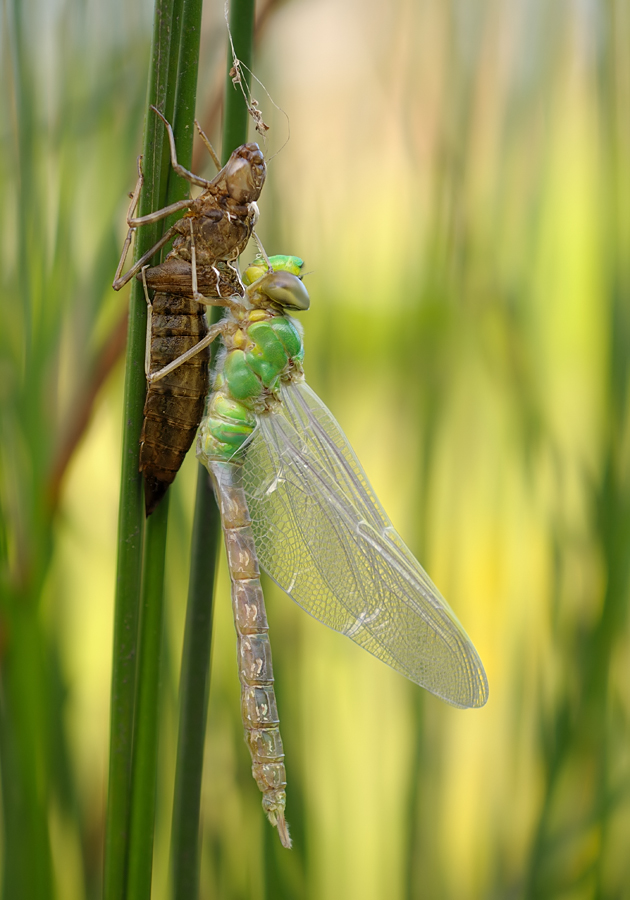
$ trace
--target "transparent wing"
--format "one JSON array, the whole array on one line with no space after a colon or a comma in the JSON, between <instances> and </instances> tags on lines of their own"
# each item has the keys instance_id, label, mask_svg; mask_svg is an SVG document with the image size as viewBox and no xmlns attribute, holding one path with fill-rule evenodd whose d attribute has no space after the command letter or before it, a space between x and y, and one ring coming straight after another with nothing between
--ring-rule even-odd
<instances>
[{"instance_id":1,"label":"transparent wing","mask_svg":"<svg viewBox=\"0 0 630 900\"><path fill-rule=\"evenodd\" d=\"M332 414L304 382L282 387L282 410L260 417L258 428L246 446L237 477L246 494L261 566L291 598L316 619L348 637L413 681L457 707L481 707L488 698L488 684L479 656L453 612L392 526L370 486L365 473Z\"/></svg>"}]
</instances>

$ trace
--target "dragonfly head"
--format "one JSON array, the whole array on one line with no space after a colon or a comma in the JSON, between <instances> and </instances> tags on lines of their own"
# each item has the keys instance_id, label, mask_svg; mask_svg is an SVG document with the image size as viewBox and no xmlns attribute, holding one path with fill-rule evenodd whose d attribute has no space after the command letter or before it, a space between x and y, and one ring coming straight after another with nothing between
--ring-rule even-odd
<instances>
[{"instance_id":1,"label":"dragonfly head","mask_svg":"<svg viewBox=\"0 0 630 900\"><path fill-rule=\"evenodd\" d=\"M253 306L259 306L266 300L270 300L282 308L297 310L307 310L310 305L310 299L307 290L300 278L288 271L278 270L266 272L246 288L248 298Z\"/></svg>"},{"instance_id":2,"label":"dragonfly head","mask_svg":"<svg viewBox=\"0 0 630 900\"><path fill-rule=\"evenodd\" d=\"M259 198L266 176L266 166L262 152L256 143L248 143L237 148L232 154L219 176L223 176L228 193L235 202L241 204L253 202Z\"/></svg>"}]
</instances>

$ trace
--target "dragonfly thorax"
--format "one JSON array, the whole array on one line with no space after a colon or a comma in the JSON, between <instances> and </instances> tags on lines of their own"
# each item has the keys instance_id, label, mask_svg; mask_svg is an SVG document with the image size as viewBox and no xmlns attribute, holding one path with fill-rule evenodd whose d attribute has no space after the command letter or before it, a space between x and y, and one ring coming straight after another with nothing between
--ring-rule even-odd
<instances>
[{"instance_id":1,"label":"dragonfly thorax","mask_svg":"<svg viewBox=\"0 0 630 900\"><path fill-rule=\"evenodd\" d=\"M256 423L256 416L269 411L279 403L278 393L280 385L302 377L303 344L299 331L289 318L264 309L244 310L238 318L230 316L223 333L225 352L218 364L214 386L199 433L198 454L204 459L230 459L252 432Z\"/></svg>"}]
</instances>

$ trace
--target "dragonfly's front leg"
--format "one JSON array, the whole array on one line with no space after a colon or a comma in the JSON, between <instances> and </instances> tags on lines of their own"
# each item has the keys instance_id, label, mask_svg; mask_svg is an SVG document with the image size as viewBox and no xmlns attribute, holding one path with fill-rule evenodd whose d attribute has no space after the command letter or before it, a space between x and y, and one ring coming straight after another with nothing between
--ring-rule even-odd
<instances>
[{"instance_id":1,"label":"dragonfly's front leg","mask_svg":"<svg viewBox=\"0 0 630 900\"><path fill-rule=\"evenodd\" d=\"M199 341L196 345L182 354L166 366L155 372L147 371L150 367L150 337L148 348L148 359L145 359L145 369L148 383L152 384L171 373L191 359L207 347L220 335L225 331L225 323L220 323L211 327L205 337Z\"/></svg>"},{"instance_id":2,"label":"dragonfly's front leg","mask_svg":"<svg viewBox=\"0 0 630 900\"><path fill-rule=\"evenodd\" d=\"M185 352L161 369L155 372L150 372L153 306L149 294L145 274L147 266L143 266L142 271L142 279L148 314L145 359L145 372L149 386L174 371L207 347L225 330L225 323L220 323L211 327L205 337L200 340L196 345ZM236 312L240 308L240 304L229 297L207 297L201 294L198 290L195 243L192 220L190 220L191 244L192 297L197 302L205 306L224 306ZM217 269L217 291L219 291L219 273Z\"/></svg>"},{"instance_id":3,"label":"dragonfly's front leg","mask_svg":"<svg viewBox=\"0 0 630 900\"><path fill-rule=\"evenodd\" d=\"M153 317L153 307L149 293L145 274L148 267L144 266L142 269L142 280L145 299L147 306L147 317L145 341L145 376L149 381L151 354L151 344Z\"/></svg>"},{"instance_id":4,"label":"dragonfly's front leg","mask_svg":"<svg viewBox=\"0 0 630 900\"><path fill-rule=\"evenodd\" d=\"M166 366L155 372L150 372L151 360L151 345L153 326L153 305L150 298L145 273L149 266L143 266L142 273L143 290L147 306L147 321L145 345L145 373L147 382L151 384L163 378L195 356L212 343L225 327L221 324L214 326L208 332L195 346L186 351Z\"/></svg>"},{"instance_id":5,"label":"dragonfly's front leg","mask_svg":"<svg viewBox=\"0 0 630 900\"><path fill-rule=\"evenodd\" d=\"M176 212L189 208L193 201L189 198L178 201L152 213L136 218L134 214L136 210L144 180L141 163L141 155L138 159L138 179L134 190L131 196L131 200L127 215L128 232L125 240L113 283L114 290L120 290L151 258L172 237L176 230L175 226L171 227L156 244L152 247L122 276L122 270L134 235L138 227L157 222Z\"/></svg>"},{"instance_id":6,"label":"dragonfly's front leg","mask_svg":"<svg viewBox=\"0 0 630 900\"><path fill-rule=\"evenodd\" d=\"M149 261L178 231L176 222L121 278L120 274L129 245L126 240L125 244L127 248L120 260L115 279L112 286L115 290L119 290L139 271L146 265ZM145 224L156 221L169 215L173 212L189 207L192 200L184 200L179 202L140 219L134 220L136 223ZM129 234L134 234L137 226L133 225L128 234L130 244Z\"/></svg>"},{"instance_id":7,"label":"dragonfly's front leg","mask_svg":"<svg viewBox=\"0 0 630 900\"><path fill-rule=\"evenodd\" d=\"M272 273L274 271L268 256L260 239L256 231L252 231L252 235L258 247L260 255L262 256L265 262L267 267L268 273Z\"/></svg>"},{"instance_id":8,"label":"dragonfly's front leg","mask_svg":"<svg viewBox=\"0 0 630 900\"><path fill-rule=\"evenodd\" d=\"M147 381L150 385L162 379L194 357L212 343L225 329L225 323L220 323L211 327L205 336L196 344L161 369L155 372L150 372L153 306L149 295L145 272L148 266L143 266L142 271L142 277L144 293L148 312L145 357L145 372ZM190 219L192 268L192 295L194 300L205 305L229 305L230 301L222 299L206 298L198 292L197 287L196 254L192 219Z\"/></svg>"},{"instance_id":9,"label":"dragonfly's front leg","mask_svg":"<svg viewBox=\"0 0 630 900\"><path fill-rule=\"evenodd\" d=\"M212 186L213 182L196 175L188 170L178 162L174 137L171 126L164 116L154 105L149 108L154 111L163 122L167 130L169 140L172 168L176 173L187 180L191 183L206 189ZM212 151L213 158L216 158L216 154Z\"/></svg>"},{"instance_id":10,"label":"dragonfly's front leg","mask_svg":"<svg viewBox=\"0 0 630 900\"><path fill-rule=\"evenodd\" d=\"M124 242L113 285L114 289L119 290L118 282L131 244L135 228L131 223L138 204L141 191L143 185L142 156L139 156L137 160L138 178L135 188L131 195L131 201L129 206L126 220L128 225L128 231Z\"/></svg>"},{"instance_id":11,"label":"dragonfly's front leg","mask_svg":"<svg viewBox=\"0 0 630 900\"><path fill-rule=\"evenodd\" d=\"M197 128L198 132L216 167L220 171L222 167L219 159L211 143L206 135L197 119L195 119L194 122Z\"/></svg>"}]
</instances>

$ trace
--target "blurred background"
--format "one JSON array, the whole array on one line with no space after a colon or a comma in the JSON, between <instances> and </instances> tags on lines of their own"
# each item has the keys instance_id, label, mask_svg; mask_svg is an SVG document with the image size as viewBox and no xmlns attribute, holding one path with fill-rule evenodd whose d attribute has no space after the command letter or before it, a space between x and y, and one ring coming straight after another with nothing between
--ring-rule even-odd
<instances>
[{"instance_id":1,"label":"blurred background","mask_svg":"<svg viewBox=\"0 0 630 900\"><path fill-rule=\"evenodd\" d=\"M627 615L630 552L629 305L630 6L622 0L391 0L273 0L262 6L255 74L265 85L254 90L268 123L269 178L261 199L260 233L267 250L304 257L313 308L305 314L307 378L343 426L397 528L452 605L486 664L491 698L482 711L453 710L314 621L269 585L269 618L289 780L288 815L296 849L284 852L261 811L240 724L235 644L225 568L219 573L203 804L202 898L412 900L419 898L630 898L630 651ZM141 141L152 16L150 0L6 0L2 22L0 294L0 730L3 900L22 900L5 860L50 847L59 899L99 899L105 803L126 297L111 291ZM155 900L167 900L178 686L196 462L190 457L172 490L154 886ZM197 113L218 145L226 42L222 0L206 0ZM32 773L25 798L16 789L18 771ZM199 147L195 170L211 172Z\"/></svg>"}]
</instances>

